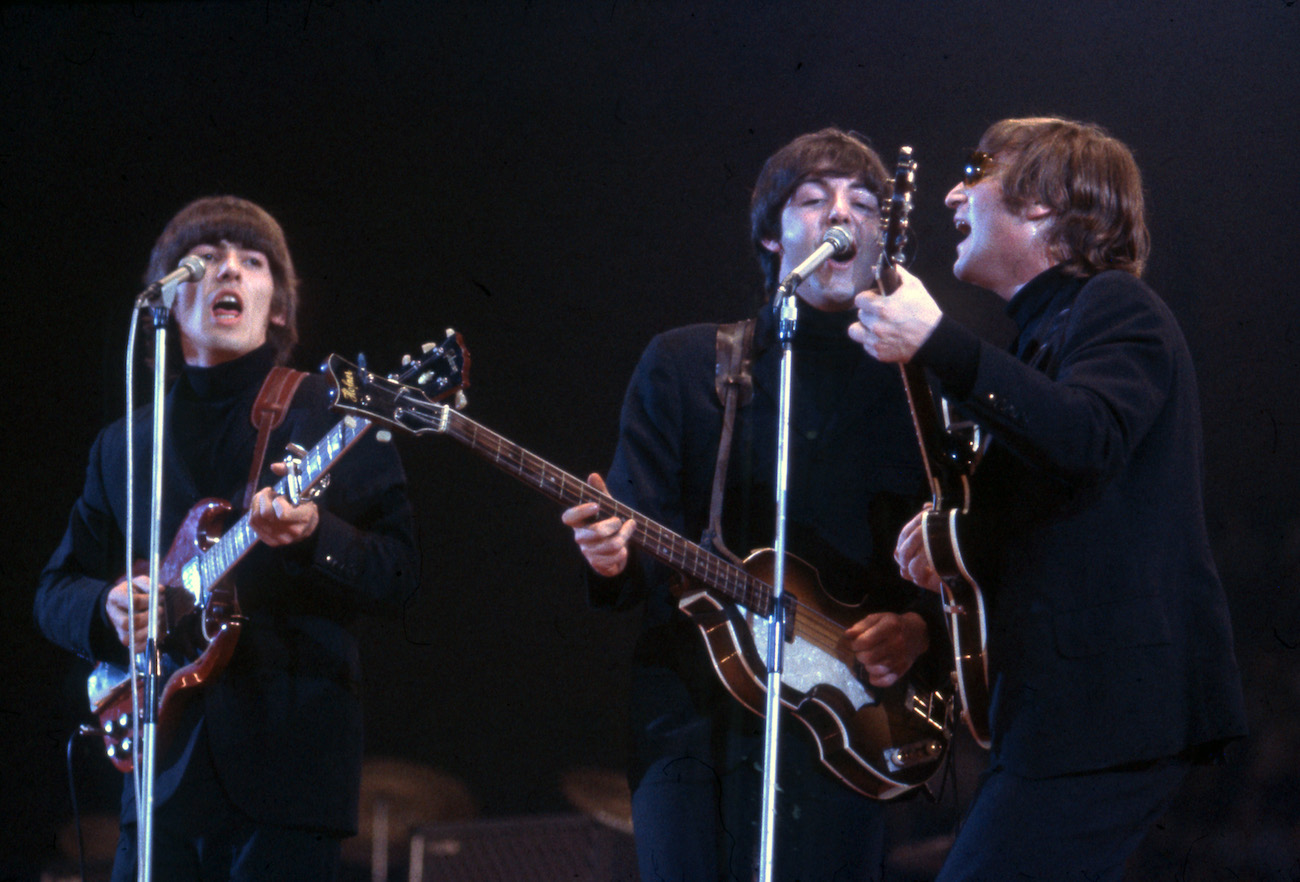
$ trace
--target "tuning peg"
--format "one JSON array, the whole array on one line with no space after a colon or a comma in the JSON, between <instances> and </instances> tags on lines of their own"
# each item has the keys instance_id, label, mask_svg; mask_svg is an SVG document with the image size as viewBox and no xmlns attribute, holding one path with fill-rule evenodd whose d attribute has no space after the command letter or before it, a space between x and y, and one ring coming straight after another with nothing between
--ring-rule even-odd
<instances>
[{"instance_id":1,"label":"tuning peg","mask_svg":"<svg viewBox=\"0 0 1300 882\"><path fill-rule=\"evenodd\" d=\"M455 394L454 401L454 406L456 410L462 410L467 404L467 398L465 394L462 390L458 390Z\"/></svg>"},{"instance_id":2,"label":"tuning peg","mask_svg":"<svg viewBox=\"0 0 1300 882\"><path fill-rule=\"evenodd\" d=\"M366 355L362 352L359 352L357 356L356 362L359 367L364 370L368 368Z\"/></svg>"},{"instance_id":3,"label":"tuning peg","mask_svg":"<svg viewBox=\"0 0 1300 882\"><path fill-rule=\"evenodd\" d=\"M437 348L438 344L433 342L426 342L421 345L421 351L426 354L433 350L433 349Z\"/></svg>"}]
</instances>

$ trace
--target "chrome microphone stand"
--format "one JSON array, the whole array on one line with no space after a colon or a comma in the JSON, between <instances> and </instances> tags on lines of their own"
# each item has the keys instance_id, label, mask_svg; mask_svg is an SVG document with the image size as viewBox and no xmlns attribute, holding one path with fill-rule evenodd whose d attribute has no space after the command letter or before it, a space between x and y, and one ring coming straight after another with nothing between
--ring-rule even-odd
<instances>
[{"instance_id":1,"label":"chrome microphone stand","mask_svg":"<svg viewBox=\"0 0 1300 882\"><path fill-rule=\"evenodd\" d=\"M135 757L135 766L140 776L137 804L137 882L148 882L152 877L154 802L158 701L162 676L159 646L160 594L159 575L161 556L161 532L163 481L163 456L165 433L165 396L167 328L175 287L163 288L159 303L153 303L143 294L136 307L150 309L154 333L154 365L150 511L148 621L145 652L144 695L137 710L138 742L140 748ZM128 596L135 590L132 584L128 589Z\"/></svg>"},{"instance_id":2,"label":"chrome microphone stand","mask_svg":"<svg viewBox=\"0 0 1300 882\"><path fill-rule=\"evenodd\" d=\"M144 656L143 697L137 691L139 661L134 646L134 632L131 628L128 651L136 750L133 762L137 820L137 882L149 882L152 873L154 802L157 729L162 671L159 630L161 605L160 587L162 499L163 495L167 333L171 309L179 284L204 278L206 265L196 254L183 257L176 270L150 284L135 300L134 313L150 308L154 335L154 362L150 528L148 574L149 587L147 604L148 618ZM128 349L126 437L127 453L126 522L125 529L128 620L134 621L134 473L133 426L134 346L137 321L133 319Z\"/></svg>"},{"instance_id":3,"label":"chrome microphone stand","mask_svg":"<svg viewBox=\"0 0 1300 882\"><path fill-rule=\"evenodd\" d=\"M794 275L778 288L773 306L778 312L778 339L783 349L780 368L775 487L776 519L774 542L775 565L772 590L772 610L768 623L764 758L758 877L762 882L771 882L774 868L778 756L783 662L789 606L784 592L786 529L793 373L793 338L797 322L797 301L794 291L800 280Z\"/></svg>"}]
</instances>

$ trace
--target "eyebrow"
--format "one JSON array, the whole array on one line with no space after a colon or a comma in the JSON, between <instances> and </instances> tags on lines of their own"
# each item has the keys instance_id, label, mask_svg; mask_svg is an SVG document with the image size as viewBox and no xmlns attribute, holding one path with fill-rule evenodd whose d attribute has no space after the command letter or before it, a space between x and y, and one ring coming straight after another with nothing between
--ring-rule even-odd
<instances>
[{"instance_id":1,"label":"eyebrow","mask_svg":"<svg viewBox=\"0 0 1300 882\"><path fill-rule=\"evenodd\" d=\"M836 177L836 175L827 175L813 174L800 180L790 192L790 198L793 198L800 188L806 184L814 184L827 190L830 186L828 182L829 177ZM860 191L862 195L871 197L879 206L880 196L871 190L864 181L856 181L850 185L850 189Z\"/></svg>"},{"instance_id":2,"label":"eyebrow","mask_svg":"<svg viewBox=\"0 0 1300 882\"><path fill-rule=\"evenodd\" d=\"M254 252L265 256L268 253L257 247L248 246L236 241L225 239L218 240L209 240L201 241L192 246L191 250L202 248L229 248L237 251L250 252Z\"/></svg>"}]
</instances>

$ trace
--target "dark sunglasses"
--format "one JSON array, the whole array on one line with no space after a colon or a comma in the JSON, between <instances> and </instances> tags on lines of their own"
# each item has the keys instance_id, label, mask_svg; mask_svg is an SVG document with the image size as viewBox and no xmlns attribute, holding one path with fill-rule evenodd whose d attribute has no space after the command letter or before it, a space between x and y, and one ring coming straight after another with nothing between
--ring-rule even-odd
<instances>
[{"instance_id":1,"label":"dark sunglasses","mask_svg":"<svg viewBox=\"0 0 1300 882\"><path fill-rule=\"evenodd\" d=\"M981 151L973 150L968 155L963 175L963 184L967 187L972 187L985 177L997 163L993 156Z\"/></svg>"}]
</instances>

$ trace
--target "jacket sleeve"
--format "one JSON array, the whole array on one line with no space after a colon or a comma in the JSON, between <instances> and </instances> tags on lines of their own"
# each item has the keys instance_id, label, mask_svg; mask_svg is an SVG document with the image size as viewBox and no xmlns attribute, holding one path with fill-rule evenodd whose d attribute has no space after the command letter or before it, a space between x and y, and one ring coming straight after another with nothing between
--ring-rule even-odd
<instances>
[{"instance_id":1,"label":"jacket sleeve","mask_svg":"<svg viewBox=\"0 0 1300 882\"><path fill-rule=\"evenodd\" d=\"M662 335L653 339L642 356L628 388L621 412L618 446L606 482L613 497L678 534L683 534L685 519L682 486L683 458L682 449L684 409L678 360L669 339ZM668 598L668 586L677 578L674 572L633 547L624 573L609 580L589 573L588 582L592 603L625 609L650 596Z\"/></svg>"},{"instance_id":2,"label":"jacket sleeve","mask_svg":"<svg viewBox=\"0 0 1300 882\"><path fill-rule=\"evenodd\" d=\"M296 575L294 593L298 594L299 610L323 604L352 613L397 616L419 586L420 570L413 517L406 491L405 475L397 452L391 443L380 443L370 431L336 465L330 484L319 501L320 523L314 535L298 550L286 550L290 575Z\"/></svg>"},{"instance_id":3,"label":"jacket sleeve","mask_svg":"<svg viewBox=\"0 0 1300 882\"><path fill-rule=\"evenodd\" d=\"M1021 458L1070 485L1081 488L1099 485L1120 473L1162 409L1173 381L1176 359L1169 312L1150 290L1127 274L1108 272L1090 281L1080 292L1063 324L1059 341L1046 341L1056 348L1041 370L1020 361L1015 355L981 341L949 319L944 319L918 354L918 360L940 377L944 390Z\"/></svg>"},{"instance_id":4,"label":"jacket sleeve","mask_svg":"<svg viewBox=\"0 0 1300 882\"><path fill-rule=\"evenodd\" d=\"M64 536L40 576L34 602L34 613L39 630L52 642L87 659L112 661L121 665L127 662L126 649L117 641L107 618L105 599L109 588L120 578L125 569L124 538L111 511L104 478L105 458L114 447L106 432L100 434L92 448L82 493L72 508Z\"/></svg>"}]
</instances>

